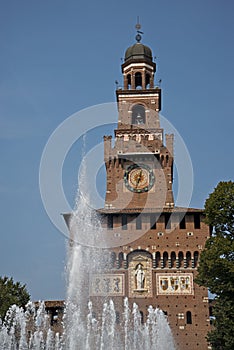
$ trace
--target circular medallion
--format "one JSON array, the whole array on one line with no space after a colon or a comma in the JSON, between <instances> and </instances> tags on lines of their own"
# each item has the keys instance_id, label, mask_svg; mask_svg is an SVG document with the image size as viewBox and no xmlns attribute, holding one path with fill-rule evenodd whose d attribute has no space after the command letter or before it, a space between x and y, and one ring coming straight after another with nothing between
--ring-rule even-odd
<instances>
[{"instance_id":1,"label":"circular medallion","mask_svg":"<svg viewBox=\"0 0 234 350\"><path fill-rule=\"evenodd\" d=\"M139 193L148 191L153 187L155 179L153 172L148 165L142 164L133 164L128 167L125 172L124 177L125 184L126 186L130 191Z\"/></svg>"}]
</instances>

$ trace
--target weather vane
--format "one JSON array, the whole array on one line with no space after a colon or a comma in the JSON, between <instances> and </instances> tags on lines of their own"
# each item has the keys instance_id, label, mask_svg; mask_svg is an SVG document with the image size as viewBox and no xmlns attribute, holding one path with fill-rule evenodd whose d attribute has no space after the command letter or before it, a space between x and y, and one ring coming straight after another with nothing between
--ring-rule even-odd
<instances>
[{"instance_id":1,"label":"weather vane","mask_svg":"<svg viewBox=\"0 0 234 350\"><path fill-rule=\"evenodd\" d=\"M137 31L137 34L135 38L136 38L137 42L140 42L142 37L141 34L145 34L141 31L140 32L141 26L139 22L139 16L137 16L137 23L135 27Z\"/></svg>"}]
</instances>

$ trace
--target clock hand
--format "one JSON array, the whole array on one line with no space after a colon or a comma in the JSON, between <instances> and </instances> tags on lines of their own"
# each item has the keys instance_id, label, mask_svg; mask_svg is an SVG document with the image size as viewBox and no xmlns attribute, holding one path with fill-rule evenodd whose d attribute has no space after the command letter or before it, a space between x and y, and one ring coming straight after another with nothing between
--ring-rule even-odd
<instances>
[{"instance_id":1,"label":"clock hand","mask_svg":"<svg viewBox=\"0 0 234 350\"><path fill-rule=\"evenodd\" d=\"M143 170L141 170L137 178L137 183L136 187L137 187L141 179L142 171Z\"/></svg>"}]
</instances>

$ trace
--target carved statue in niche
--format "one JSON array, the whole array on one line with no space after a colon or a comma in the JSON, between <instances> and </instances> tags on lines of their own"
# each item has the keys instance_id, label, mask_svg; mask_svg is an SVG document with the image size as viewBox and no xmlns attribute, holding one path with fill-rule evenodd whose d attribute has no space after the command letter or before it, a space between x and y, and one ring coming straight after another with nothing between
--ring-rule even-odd
<instances>
[{"instance_id":1,"label":"carved statue in niche","mask_svg":"<svg viewBox=\"0 0 234 350\"><path fill-rule=\"evenodd\" d=\"M141 298L148 297L152 296L152 258L151 254L146 251L133 251L128 256L128 268L129 280L128 278L129 284L129 297L136 297Z\"/></svg>"},{"instance_id":2,"label":"carved statue in niche","mask_svg":"<svg viewBox=\"0 0 234 350\"><path fill-rule=\"evenodd\" d=\"M140 263L138 264L137 264L135 273L136 279L136 288L137 290L141 290L144 289L145 279L145 273L143 269L143 265Z\"/></svg>"}]
</instances>

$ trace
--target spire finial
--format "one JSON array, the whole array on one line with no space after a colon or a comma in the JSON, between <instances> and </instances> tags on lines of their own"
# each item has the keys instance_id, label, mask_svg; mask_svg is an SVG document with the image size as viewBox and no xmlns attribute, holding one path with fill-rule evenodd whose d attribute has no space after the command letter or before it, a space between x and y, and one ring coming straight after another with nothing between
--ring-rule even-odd
<instances>
[{"instance_id":1,"label":"spire finial","mask_svg":"<svg viewBox=\"0 0 234 350\"><path fill-rule=\"evenodd\" d=\"M143 37L139 34L143 34L144 33L140 31L141 27L141 24L139 22L139 16L137 16L137 23L135 27L137 31L137 33L136 38L135 36L137 42L140 42L142 38Z\"/></svg>"}]
</instances>

